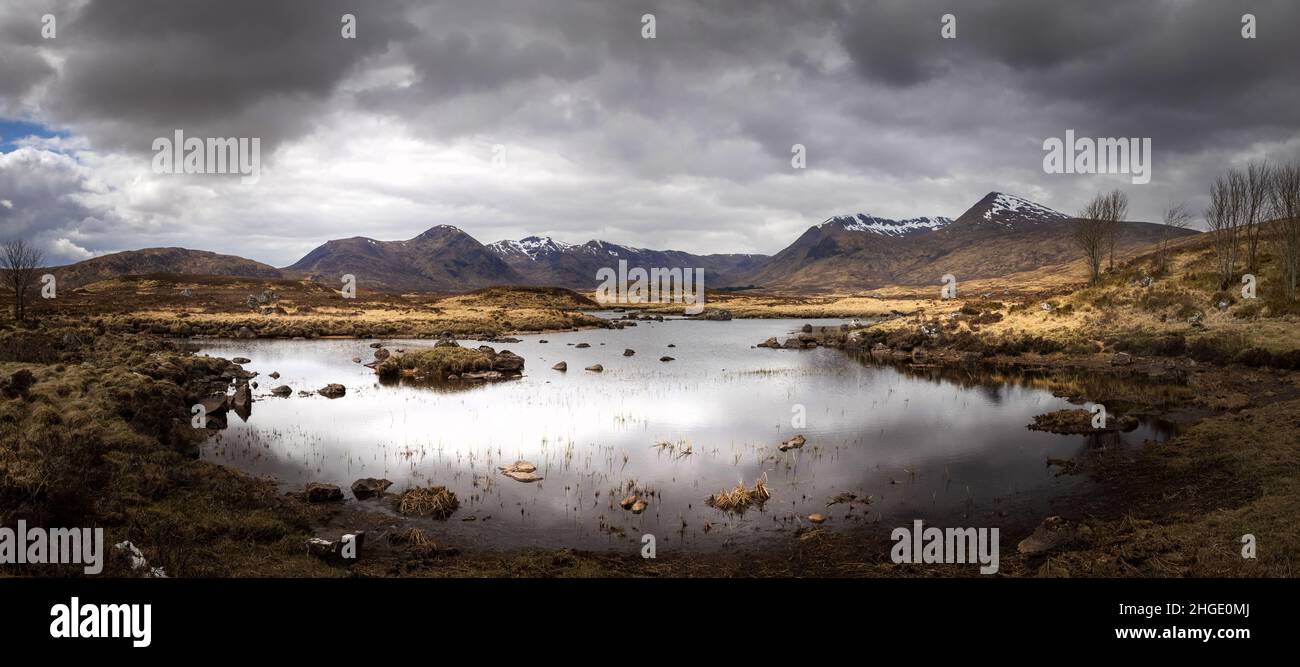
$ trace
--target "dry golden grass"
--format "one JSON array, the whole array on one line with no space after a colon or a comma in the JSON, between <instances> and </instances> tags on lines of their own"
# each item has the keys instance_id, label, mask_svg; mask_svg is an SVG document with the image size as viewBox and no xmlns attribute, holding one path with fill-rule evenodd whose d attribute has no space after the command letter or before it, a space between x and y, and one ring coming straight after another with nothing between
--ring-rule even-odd
<instances>
[{"instance_id":1,"label":"dry golden grass","mask_svg":"<svg viewBox=\"0 0 1300 667\"><path fill-rule=\"evenodd\" d=\"M742 482L732 489L719 492L706 499L706 505L727 512L742 513L751 507L756 505L760 506L771 497L770 491L766 488L765 477L756 481L753 487L747 489Z\"/></svg>"},{"instance_id":2,"label":"dry golden grass","mask_svg":"<svg viewBox=\"0 0 1300 667\"><path fill-rule=\"evenodd\" d=\"M415 350L387 358L375 367L375 372L381 376L390 377L404 375L441 380L452 374L459 374L472 371L485 371L491 369L493 357L485 352L472 348L453 346L444 346L427 349Z\"/></svg>"},{"instance_id":3,"label":"dry golden grass","mask_svg":"<svg viewBox=\"0 0 1300 667\"><path fill-rule=\"evenodd\" d=\"M429 487L414 487L402 493L398 500L398 511L405 515L428 516L439 519L445 519L451 516L459 507L459 502L455 494L442 486L433 486Z\"/></svg>"}]
</instances>

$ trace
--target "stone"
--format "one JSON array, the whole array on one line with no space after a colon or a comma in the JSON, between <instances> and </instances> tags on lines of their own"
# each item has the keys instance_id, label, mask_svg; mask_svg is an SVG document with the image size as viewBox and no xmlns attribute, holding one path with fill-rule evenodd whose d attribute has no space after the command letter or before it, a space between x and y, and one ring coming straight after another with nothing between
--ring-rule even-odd
<instances>
[{"instance_id":1,"label":"stone","mask_svg":"<svg viewBox=\"0 0 1300 667\"><path fill-rule=\"evenodd\" d=\"M307 502L312 503L331 502L342 501L344 498L342 490L337 485L313 482L306 485L304 492L304 496Z\"/></svg>"},{"instance_id":2,"label":"stone","mask_svg":"<svg viewBox=\"0 0 1300 667\"><path fill-rule=\"evenodd\" d=\"M806 442L806 438L800 434L793 437L782 442L782 444L777 448L781 451L786 451L790 449L802 448Z\"/></svg>"},{"instance_id":3,"label":"stone","mask_svg":"<svg viewBox=\"0 0 1300 667\"><path fill-rule=\"evenodd\" d=\"M351 486L351 490L355 498L362 500L374 497L379 497L383 496L386 489L392 485L392 482L386 479L374 478L363 478L355 481Z\"/></svg>"}]
</instances>

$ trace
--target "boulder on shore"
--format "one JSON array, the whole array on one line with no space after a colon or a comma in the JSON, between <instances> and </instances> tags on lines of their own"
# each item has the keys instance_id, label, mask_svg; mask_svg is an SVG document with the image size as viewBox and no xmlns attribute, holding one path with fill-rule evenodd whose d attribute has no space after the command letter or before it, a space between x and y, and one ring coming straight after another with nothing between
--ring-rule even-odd
<instances>
[{"instance_id":1,"label":"boulder on shore","mask_svg":"<svg viewBox=\"0 0 1300 667\"><path fill-rule=\"evenodd\" d=\"M330 502L341 501L344 499L343 492L337 485L313 482L306 485L303 493L306 501L310 503Z\"/></svg>"}]
</instances>

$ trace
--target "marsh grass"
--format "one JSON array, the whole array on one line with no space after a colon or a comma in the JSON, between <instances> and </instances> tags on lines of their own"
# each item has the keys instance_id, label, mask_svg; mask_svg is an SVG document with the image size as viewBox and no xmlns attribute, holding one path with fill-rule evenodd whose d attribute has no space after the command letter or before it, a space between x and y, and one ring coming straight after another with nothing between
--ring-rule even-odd
<instances>
[{"instance_id":1,"label":"marsh grass","mask_svg":"<svg viewBox=\"0 0 1300 667\"><path fill-rule=\"evenodd\" d=\"M742 481L736 487L713 494L706 501L706 505L725 512L742 513L754 506L760 507L771 498L771 494L766 485L766 475L756 481L752 488L746 488Z\"/></svg>"},{"instance_id":2,"label":"marsh grass","mask_svg":"<svg viewBox=\"0 0 1300 667\"><path fill-rule=\"evenodd\" d=\"M404 515L426 516L444 520L450 517L459 507L459 502L454 492L450 491L443 486L430 486L428 487L415 487L407 490L400 495L397 502L397 510Z\"/></svg>"},{"instance_id":3,"label":"marsh grass","mask_svg":"<svg viewBox=\"0 0 1300 667\"><path fill-rule=\"evenodd\" d=\"M383 361L374 369L380 376L388 378L406 375L442 380L450 374L490 370L492 366L492 356L478 349L452 346L444 346L427 349L409 351L403 354L391 356Z\"/></svg>"}]
</instances>

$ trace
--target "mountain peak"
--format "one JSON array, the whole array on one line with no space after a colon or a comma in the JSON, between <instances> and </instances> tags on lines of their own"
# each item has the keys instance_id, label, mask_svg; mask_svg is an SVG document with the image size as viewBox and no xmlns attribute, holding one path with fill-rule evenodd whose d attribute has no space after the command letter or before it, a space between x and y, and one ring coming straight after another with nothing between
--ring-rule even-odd
<instances>
[{"instance_id":1,"label":"mountain peak","mask_svg":"<svg viewBox=\"0 0 1300 667\"><path fill-rule=\"evenodd\" d=\"M416 239L430 239L445 238L451 236L467 235L464 231L452 225L441 224L429 228L416 237Z\"/></svg>"},{"instance_id":2,"label":"mountain peak","mask_svg":"<svg viewBox=\"0 0 1300 667\"><path fill-rule=\"evenodd\" d=\"M990 192L957 219L958 221L970 224L983 224L990 223L1009 228L1014 228L1018 225L1069 220L1069 216L1050 208L1024 198L999 192Z\"/></svg>"},{"instance_id":3,"label":"mountain peak","mask_svg":"<svg viewBox=\"0 0 1300 667\"><path fill-rule=\"evenodd\" d=\"M515 256L523 256L533 261L545 258L564 251L572 245L556 241L550 237L531 235L518 240L503 240L492 243L487 246L491 251L504 258Z\"/></svg>"}]
</instances>

